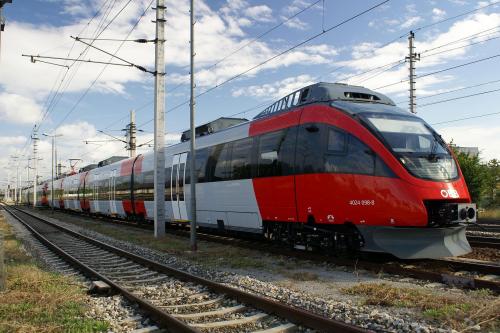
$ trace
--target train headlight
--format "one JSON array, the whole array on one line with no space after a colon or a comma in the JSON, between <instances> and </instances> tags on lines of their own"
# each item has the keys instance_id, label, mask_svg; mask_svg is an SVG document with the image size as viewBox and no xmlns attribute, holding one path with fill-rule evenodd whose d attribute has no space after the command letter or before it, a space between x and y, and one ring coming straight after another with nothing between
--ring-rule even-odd
<instances>
[{"instance_id":1,"label":"train headlight","mask_svg":"<svg viewBox=\"0 0 500 333\"><path fill-rule=\"evenodd\" d=\"M476 214L474 208L469 208L467 211L467 216L469 219L473 219L474 218Z\"/></svg>"},{"instance_id":2,"label":"train headlight","mask_svg":"<svg viewBox=\"0 0 500 333\"><path fill-rule=\"evenodd\" d=\"M462 208L459 213L460 220L465 220L467 218L468 214L468 212L466 208Z\"/></svg>"}]
</instances>

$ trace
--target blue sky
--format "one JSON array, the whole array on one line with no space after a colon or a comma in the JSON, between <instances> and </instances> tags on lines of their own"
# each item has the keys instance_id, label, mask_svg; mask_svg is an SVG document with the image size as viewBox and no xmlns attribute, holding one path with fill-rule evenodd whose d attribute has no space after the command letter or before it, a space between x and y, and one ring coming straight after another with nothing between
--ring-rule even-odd
<instances>
[{"instance_id":1,"label":"blue sky","mask_svg":"<svg viewBox=\"0 0 500 333\"><path fill-rule=\"evenodd\" d=\"M129 109L137 109L137 122L145 132L140 133L139 144L152 139L152 122L153 77L132 68L74 63L69 69L41 63L32 64L21 53L76 58L86 46L72 41L71 36L91 37L100 32L100 37L122 39L130 33L130 38L154 38L153 10L148 10L135 29L130 30L150 0L111 0L15 0L3 8L7 28L2 34L0 76L0 164L5 167L11 155L22 155L25 160L30 155L29 136L35 123L40 124L41 132L57 132L63 135L58 144L59 158L67 165L67 158L83 158L82 164L100 160L111 155L126 155L120 142L85 144L84 140L107 140L106 136L97 131L104 129L114 136L126 125ZM417 74L422 75L500 54L500 5L494 2L457 0L423 1L393 0L198 98L196 108L198 124L243 111L276 99L305 85L319 81L344 82L375 88L405 80L409 72L404 61L393 68L389 66L361 75L356 75L403 59L408 52L406 33L416 30L416 51L423 54L417 65ZM329 0L255 1L231 0L227 1L196 1L196 73L197 93L201 93L342 21L383 1L337 1ZM174 142L189 123L189 105L170 110L189 99L188 71L189 57L189 7L186 1L167 1L168 11L166 54L167 67L166 124L169 142ZM417 79L417 104L424 104L500 88L500 81L433 97L434 94L499 80L500 56L470 65ZM484 159L500 158L500 115L485 117L435 125L436 129L447 139L464 146L479 146ZM500 111L497 102L500 91L418 108L418 114L431 124ZM134 63L149 68L154 67L154 45L127 42L120 48L120 42L97 41L95 45L118 55ZM408 82L379 89L407 109ZM50 143L43 137L40 143L42 174L50 174ZM87 50L81 58L108 61L109 57L95 50ZM485 8L446 22L442 20L485 6ZM237 116L251 118L266 106ZM256 41L251 40L283 22L281 26ZM311 7L288 22L289 17L310 6ZM123 11L110 23L123 6ZM249 43L237 53L232 52ZM60 86L59 94L53 93Z\"/></svg>"}]
</instances>

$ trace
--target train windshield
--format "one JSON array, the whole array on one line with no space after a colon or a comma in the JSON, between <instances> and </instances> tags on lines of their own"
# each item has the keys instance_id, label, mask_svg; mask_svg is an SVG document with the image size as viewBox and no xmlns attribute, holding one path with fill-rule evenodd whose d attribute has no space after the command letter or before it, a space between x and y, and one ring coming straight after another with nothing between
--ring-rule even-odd
<instances>
[{"instance_id":1,"label":"train windshield","mask_svg":"<svg viewBox=\"0 0 500 333\"><path fill-rule=\"evenodd\" d=\"M373 127L377 129L404 166L415 176L420 178L434 180L448 180L455 179L458 175L457 166L446 144L438 134L423 121L419 118L384 114L369 114L364 117Z\"/></svg>"}]
</instances>

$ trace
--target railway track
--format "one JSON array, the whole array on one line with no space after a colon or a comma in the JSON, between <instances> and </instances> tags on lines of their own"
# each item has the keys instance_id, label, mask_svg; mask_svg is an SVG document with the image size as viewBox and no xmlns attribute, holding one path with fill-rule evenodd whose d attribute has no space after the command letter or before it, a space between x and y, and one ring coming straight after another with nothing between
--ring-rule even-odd
<instances>
[{"instance_id":1,"label":"railway track","mask_svg":"<svg viewBox=\"0 0 500 333\"><path fill-rule=\"evenodd\" d=\"M93 279L103 282L132 302L136 304L161 327L173 332L196 332L209 331L274 333L312 330L328 332L369 332L362 328L324 317L285 304L195 276L92 239L20 209L13 209L2 204L7 211L20 222L42 243L53 252L77 269Z\"/></svg>"},{"instance_id":2,"label":"railway track","mask_svg":"<svg viewBox=\"0 0 500 333\"><path fill-rule=\"evenodd\" d=\"M373 256L369 255L362 259L350 259L334 257L315 252L297 250L293 250L278 244L274 244L264 240L228 236L208 233L198 232L199 239L252 249L257 247L263 251L320 263L328 262L338 266L344 266L367 270L377 273L383 272L388 274L397 275L446 284L469 289L489 289L500 294L500 282L477 278L476 275L493 275L500 276L500 266L493 264L462 259L412 260L398 260L393 257L378 255ZM101 217L96 217L100 221L116 224L125 224L130 226L148 229L152 226ZM178 236L189 237L189 230L170 228L169 232ZM463 274L465 270L469 274Z\"/></svg>"},{"instance_id":3,"label":"railway track","mask_svg":"<svg viewBox=\"0 0 500 333\"><path fill-rule=\"evenodd\" d=\"M500 238L490 237L485 237L468 235L467 238L472 247L480 247L489 248L500 249Z\"/></svg>"}]
</instances>

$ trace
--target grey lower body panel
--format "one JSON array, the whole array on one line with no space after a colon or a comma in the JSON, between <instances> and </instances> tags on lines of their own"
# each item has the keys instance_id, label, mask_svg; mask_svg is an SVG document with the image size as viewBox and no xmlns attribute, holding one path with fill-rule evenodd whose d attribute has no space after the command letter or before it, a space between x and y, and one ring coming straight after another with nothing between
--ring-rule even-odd
<instances>
[{"instance_id":1,"label":"grey lower body panel","mask_svg":"<svg viewBox=\"0 0 500 333\"><path fill-rule=\"evenodd\" d=\"M388 227L357 225L357 228L364 238L365 244L361 251L378 252L384 252L389 253L401 259L411 259L438 258L463 255L471 252L472 250L467 240L464 225L436 228L416 227L410 228Z\"/></svg>"}]
</instances>

